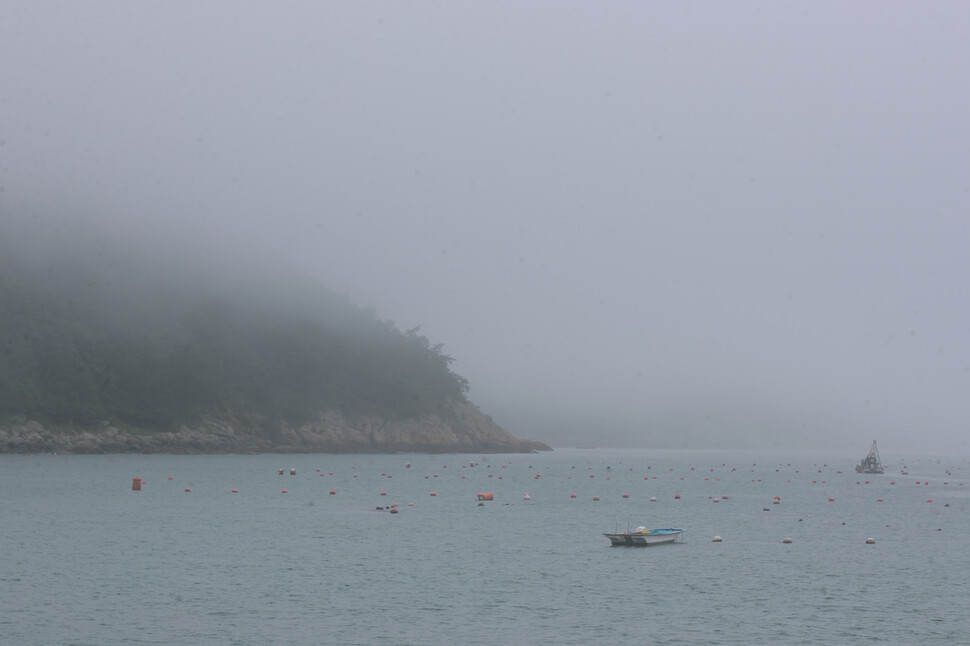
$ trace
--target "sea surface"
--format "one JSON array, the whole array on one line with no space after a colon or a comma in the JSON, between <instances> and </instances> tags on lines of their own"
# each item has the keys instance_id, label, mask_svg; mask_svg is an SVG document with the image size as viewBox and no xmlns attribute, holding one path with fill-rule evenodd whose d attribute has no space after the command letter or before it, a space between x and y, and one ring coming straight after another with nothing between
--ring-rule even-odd
<instances>
[{"instance_id":1,"label":"sea surface","mask_svg":"<svg viewBox=\"0 0 970 646\"><path fill-rule=\"evenodd\" d=\"M404 455L103 456L0 455L0 644L171 644L254 645L283 644L965 644L970 643L970 460L965 457L882 456L890 467L885 475L856 475L858 456L772 453L562 449L527 455ZM639 526L687 528L685 542L644 548L611 547L602 533ZM478 493L492 492L495 500L479 504ZM140 492L131 490L134 477L145 480ZM396 503L400 513L378 510Z\"/></svg>"}]
</instances>

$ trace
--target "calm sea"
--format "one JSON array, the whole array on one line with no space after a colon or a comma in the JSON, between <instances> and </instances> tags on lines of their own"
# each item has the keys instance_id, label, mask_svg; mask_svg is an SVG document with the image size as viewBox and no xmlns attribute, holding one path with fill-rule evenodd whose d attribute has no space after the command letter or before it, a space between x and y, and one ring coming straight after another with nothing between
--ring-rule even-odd
<instances>
[{"instance_id":1,"label":"calm sea","mask_svg":"<svg viewBox=\"0 0 970 646\"><path fill-rule=\"evenodd\" d=\"M859 456L568 449L529 455L0 456L0 644L128 644L653 644L970 644L970 462L967 458L883 457L891 467L886 475L862 476L852 470ZM688 528L686 543L647 548L612 548L602 533L639 525ZM495 500L479 505L476 493L492 491ZM131 491L133 477L145 480L141 491ZM400 514L377 511L397 502Z\"/></svg>"}]
</instances>

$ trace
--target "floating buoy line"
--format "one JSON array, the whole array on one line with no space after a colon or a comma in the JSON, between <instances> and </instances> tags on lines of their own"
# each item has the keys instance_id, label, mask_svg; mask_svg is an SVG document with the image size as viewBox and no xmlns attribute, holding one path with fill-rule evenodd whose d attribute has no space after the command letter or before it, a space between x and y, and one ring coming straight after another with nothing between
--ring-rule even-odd
<instances>
[{"instance_id":1,"label":"floating buoy line","mask_svg":"<svg viewBox=\"0 0 970 646\"><path fill-rule=\"evenodd\" d=\"M607 507L611 504L617 504L617 499L628 500L645 500L656 504L662 499L668 502L672 499L679 502L682 498L681 493L665 493L655 490L659 487L671 488L671 482L684 482L688 477L695 483L690 491L690 501L681 504L695 505L700 499L706 498L710 502L717 504L733 501L730 507L732 514L737 513L739 503L742 512L749 503L750 491L725 491L730 488L724 484L733 481L733 487L742 487L742 482L735 477L721 479L724 469L708 468L709 476L702 473L696 473L693 465L682 470L672 467L665 473L661 468L644 476L643 472L637 473L638 469L624 465L622 469L612 470L610 465L600 466L587 466L588 476L587 485L579 484L577 489L564 495L574 501L581 499L588 501L599 502L605 498ZM810 483L814 485L823 485L824 489L829 489L824 498L815 497L813 501L826 500L830 503L836 503L836 497L840 497L840 503L832 509L843 507L842 502L855 497L843 486L853 483L870 487L894 487L893 491L898 494L897 480L884 481L880 479L856 480L849 480L842 470L836 470L834 476L828 476L831 480L820 478L811 478ZM473 461L462 465L457 469L442 464L438 470L418 468L418 473L410 472L417 478L447 480L449 475L454 476L457 470L460 479L473 481L475 477L488 478L494 483L495 473L492 465L485 465L484 458L480 469L475 469L479 464ZM572 481L572 475L568 472L557 471L547 464L536 467L543 470L543 474L532 472L528 474L541 491L537 491L536 505L549 504L549 490L539 486L549 480L555 480L558 476ZM345 490L360 486L355 481L372 482L376 475L367 472L366 465L362 465L363 469L351 465L351 473L344 472L339 481L341 488ZM806 478L804 475L779 480L777 475L770 478L758 477L753 468L754 477L743 476L743 483L752 483L745 486L774 486L792 484L795 477ZM938 478L931 477L910 481L915 484L927 488L931 486L931 479L936 488L948 487L952 484L963 486L965 482L959 482L955 479L951 480L953 474L947 470L946 476ZM445 504L452 495L453 490L443 485L433 490L426 489L429 497L442 499ZM787 506L798 508L819 504L807 499L799 491L799 496L788 498ZM495 467L506 471L510 478L509 482L518 482L521 486L521 473L516 480L515 464L510 460L507 464L495 465ZM139 476L132 476L130 489L134 492L142 492L147 485L147 480ZM491 491L475 493L477 505L484 508L484 502L495 501L495 494ZM291 481L296 484L297 467L273 468L280 476L288 474L295 479ZM282 494L295 495L298 499L306 496L308 490L295 486L295 494L290 494L288 488L276 489ZM399 510L398 503L376 506L377 510L398 514ZM373 495L385 498L394 493L389 486L382 489L375 488ZM141 494L148 500L158 495L161 490L156 486L150 492ZM697 487L701 486L719 489L720 493L708 490L703 495L699 497ZM333 477L335 472L315 469L319 477ZM888 499L882 496L868 497L869 501L884 503ZM771 505L781 505L781 495L775 495L771 500ZM890 504L897 509L901 498L894 496L890 500ZM533 496L529 491L521 495L523 501L533 501ZM203 498L210 494L204 485L197 495ZM782 544L792 544L794 539L790 536L785 536L782 540ZM385 471L380 473L380 477L389 480L394 476ZM436 502L430 509L441 510L448 508ZM875 545L874 537L866 537L864 542L868 545ZM332 496L338 495L335 487L320 493L328 493ZM719 535L715 535L711 542L722 543L724 539ZM232 494L239 494L239 488L222 489L223 493L230 490ZM184 493L194 492L192 485L181 488ZM934 501L934 497L920 498L931 505ZM770 507L759 506L754 508L764 511L770 511ZM407 463L399 468L412 469L412 463ZM782 473L782 468L774 468L774 474ZM800 469L792 469L789 473L800 474ZM251 496L253 487L248 485L246 489ZM664 507L663 503L654 508L662 511ZM349 484L348 476L355 480L354 485ZM566 467L574 473L577 466ZM166 476L170 483L176 476ZM738 468L730 468L729 472L737 472ZM359 493L360 489L350 500L355 500ZM507 500L510 492L503 490ZM941 506L948 509L951 505L947 503ZM203 486L196 482L192 482L193 486ZM527 465L528 470L534 469L533 465ZM646 470L651 470L653 466L647 465ZM461 474L462 469L471 475ZM502 482L503 476L499 475L497 479ZM655 492L663 496L649 495ZM415 503L409 503L408 507L413 507ZM916 502L909 498L909 504ZM805 517L810 518L812 514L808 513ZM810 480L800 480L803 484ZM614 479L620 484L613 484ZM513 504L506 502L503 506ZM172 491L163 487L162 490ZM824 473L819 468L818 473ZM243 499L249 497L244 494ZM588 491L593 487L593 492ZM341 497L346 501L346 496Z\"/></svg>"}]
</instances>

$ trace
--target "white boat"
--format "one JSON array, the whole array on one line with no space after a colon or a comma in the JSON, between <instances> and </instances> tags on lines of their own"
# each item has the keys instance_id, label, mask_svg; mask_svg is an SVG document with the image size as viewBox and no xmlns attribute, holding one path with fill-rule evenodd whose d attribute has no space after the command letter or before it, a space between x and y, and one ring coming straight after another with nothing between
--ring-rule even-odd
<instances>
[{"instance_id":1,"label":"white boat","mask_svg":"<svg viewBox=\"0 0 970 646\"><path fill-rule=\"evenodd\" d=\"M602 534L611 540L611 546L649 546L675 542L681 539L686 530L682 528L657 528L651 529L641 526L632 532L606 533Z\"/></svg>"}]
</instances>

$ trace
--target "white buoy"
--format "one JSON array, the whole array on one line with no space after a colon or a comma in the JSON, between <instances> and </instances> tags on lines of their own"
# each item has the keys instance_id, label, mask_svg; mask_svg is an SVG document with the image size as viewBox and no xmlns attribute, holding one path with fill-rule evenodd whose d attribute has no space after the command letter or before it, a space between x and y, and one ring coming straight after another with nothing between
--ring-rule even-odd
<instances>
[{"instance_id":1,"label":"white buoy","mask_svg":"<svg viewBox=\"0 0 970 646\"><path fill-rule=\"evenodd\" d=\"M870 537L865 540L866 544L875 544L875 542L874 538Z\"/></svg>"},{"instance_id":2,"label":"white buoy","mask_svg":"<svg viewBox=\"0 0 970 646\"><path fill-rule=\"evenodd\" d=\"M718 535L717 535L713 537L713 541L711 542L718 542L716 543L722 542L722 537Z\"/></svg>"},{"instance_id":3,"label":"white buoy","mask_svg":"<svg viewBox=\"0 0 970 646\"><path fill-rule=\"evenodd\" d=\"M792 543L792 539L789 537L785 537L782 542L785 544L789 544Z\"/></svg>"}]
</instances>

